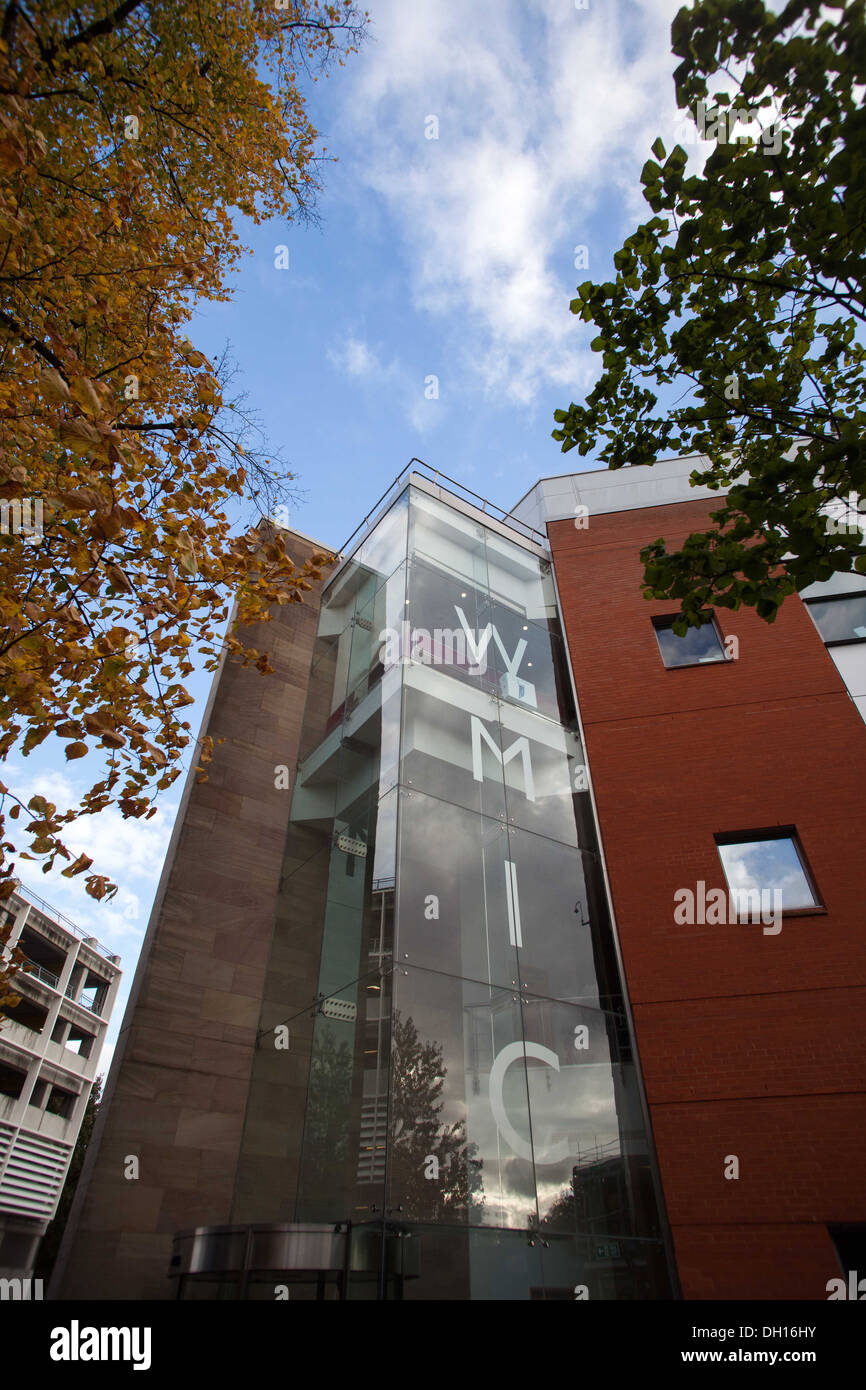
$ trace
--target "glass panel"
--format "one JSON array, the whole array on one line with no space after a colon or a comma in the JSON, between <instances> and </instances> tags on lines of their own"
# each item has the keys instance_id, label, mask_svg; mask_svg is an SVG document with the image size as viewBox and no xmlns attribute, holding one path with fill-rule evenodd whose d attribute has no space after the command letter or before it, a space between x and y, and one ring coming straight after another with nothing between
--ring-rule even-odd
<instances>
[{"instance_id":1,"label":"glass panel","mask_svg":"<svg viewBox=\"0 0 866 1390\"><path fill-rule=\"evenodd\" d=\"M468 580L470 584L462 586L468 591L473 588L486 591L488 587L485 537L486 529L472 518L414 488L411 492L409 542L409 555L420 561L424 560L436 566L443 576Z\"/></svg>"},{"instance_id":2,"label":"glass panel","mask_svg":"<svg viewBox=\"0 0 866 1390\"><path fill-rule=\"evenodd\" d=\"M380 796L395 785L398 771L401 692L399 672L387 672L376 689L359 701L351 701L344 711L345 718L334 725L312 750L306 752L297 769L292 807L292 821L318 821L339 815L351 818L353 808L360 799Z\"/></svg>"},{"instance_id":3,"label":"glass panel","mask_svg":"<svg viewBox=\"0 0 866 1390\"><path fill-rule=\"evenodd\" d=\"M543 1226L544 1236L541 1247L541 1261L544 1279L543 1290L532 1296L552 1300L656 1300L673 1298L663 1244L659 1239L605 1238L548 1232Z\"/></svg>"},{"instance_id":4,"label":"glass panel","mask_svg":"<svg viewBox=\"0 0 866 1390\"><path fill-rule=\"evenodd\" d=\"M394 845L397 789L369 808L366 826L356 821L345 837L338 834L332 848L308 1088L296 1220L360 1219L382 1210L391 1018L390 964L393 949Z\"/></svg>"},{"instance_id":5,"label":"glass panel","mask_svg":"<svg viewBox=\"0 0 866 1390\"><path fill-rule=\"evenodd\" d=\"M756 918L760 916L761 905L789 911L817 906L817 902L798 853L795 841L789 837L721 844L718 848L729 887L742 914L754 906Z\"/></svg>"},{"instance_id":6,"label":"glass panel","mask_svg":"<svg viewBox=\"0 0 866 1390\"><path fill-rule=\"evenodd\" d=\"M402 656L488 691L498 690L498 674L490 624L490 605L486 590L474 585L464 578L445 572L425 559L414 556L410 562L408 597L405 616L409 627L402 631Z\"/></svg>"},{"instance_id":7,"label":"glass panel","mask_svg":"<svg viewBox=\"0 0 866 1390\"><path fill-rule=\"evenodd\" d=\"M380 1003L370 1018L366 987L379 979L372 974L360 982L361 1006L354 1018L316 1017L313 1037L295 1220L338 1221L348 1218L362 1219L381 1208L385 1165L385 1122L387 1110L388 1009ZM385 995L380 984L379 1000Z\"/></svg>"},{"instance_id":8,"label":"glass panel","mask_svg":"<svg viewBox=\"0 0 866 1390\"><path fill-rule=\"evenodd\" d=\"M391 650L405 620L406 566L402 565L358 607L351 621L352 632L347 684L349 693L348 706L352 707L376 686L385 671L391 668Z\"/></svg>"},{"instance_id":9,"label":"glass panel","mask_svg":"<svg viewBox=\"0 0 866 1390\"><path fill-rule=\"evenodd\" d=\"M592 893L586 868L587 857L560 843L510 826L508 835L510 868L512 883L512 910L518 947L520 979L524 988L534 993L595 1004L599 1003L597 940L608 924L602 905Z\"/></svg>"},{"instance_id":10,"label":"glass panel","mask_svg":"<svg viewBox=\"0 0 866 1390\"><path fill-rule=\"evenodd\" d=\"M399 964L395 973L394 999L388 1207L407 1220L530 1228L536 1212L519 997L514 990L495 988Z\"/></svg>"},{"instance_id":11,"label":"glass panel","mask_svg":"<svg viewBox=\"0 0 866 1390\"><path fill-rule=\"evenodd\" d=\"M547 628L524 621L522 616L494 602L491 607L491 617L499 693L502 698L560 722L567 722L573 715L572 703L566 692L561 674L564 670L561 638Z\"/></svg>"},{"instance_id":12,"label":"glass panel","mask_svg":"<svg viewBox=\"0 0 866 1390\"><path fill-rule=\"evenodd\" d=\"M305 719L299 756L304 757L340 719L347 689L348 665L351 646L351 628L348 624L341 632L319 634L314 645L307 695Z\"/></svg>"},{"instance_id":13,"label":"glass panel","mask_svg":"<svg viewBox=\"0 0 866 1390\"><path fill-rule=\"evenodd\" d=\"M513 987L518 983L516 945L510 924L507 875L508 841L504 824L424 795L403 790L400 803L400 904L396 958L403 964L428 967L453 976Z\"/></svg>"},{"instance_id":14,"label":"glass panel","mask_svg":"<svg viewBox=\"0 0 866 1390\"><path fill-rule=\"evenodd\" d=\"M522 620L541 625L557 625L557 614L554 585L550 563L521 548L492 530L488 530L486 535L489 590L494 599L521 615Z\"/></svg>"},{"instance_id":15,"label":"glass panel","mask_svg":"<svg viewBox=\"0 0 866 1390\"><path fill-rule=\"evenodd\" d=\"M408 519L409 511L409 490L407 489L392 505L353 556L353 563L376 576L379 581L391 574L396 565L404 560L407 552Z\"/></svg>"},{"instance_id":16,"label":"glass panel","mask_svg":"<svg viewBox=\"0 0 866 1390\"><path fill-rule=\"evenodd\" d=\"M387 1296L411 1300L495 1300L520 1301L538 1298L544 1286L541 1244L524 1231L413 1224L398 1227L403 1241L415 1247L409 1276L399 1281L391 1278Z\"/></svg>"},{"instance_id":17,"label":"glass panel","mask_svg":"<svg viewBox=\"0 0 866 1390\"><path fill-rule=\"evenodd\" d=\"M615 1014L524 994L523 1009L538 1207L542 1226L591 1234L658 1235L657 1229L635 1231L635 1211L631 1189L633 1160L646 1163L646 1146L632 1068L617 1061L618 1032L623 1020Z\"/></svg>"},{"instance_id":18,"label":"glass panel","mask_svg":"<svg viewBox=\"0 0 866 1390\"><path fill-rule=\"evenodd\" d=\"M579 843L575 803L579 793L588 789L585 771L585 759L579 736L544 718L504 702L500 708L501 726L501 745L504 763L505 792L509 824L515 824L574 846ZM587 828L587 839L580 842L595 846L595 833Z\"/></svg>"},{"instance_id":19,"label":"glass panel","mask_svg":"<svg viewBox=\"0 0 866 1390\"><path fill-rule=\"evenodd\" d=\"M406 668L401 772L400 781L406 787L422 791L503 821L506 809L497 703L488 695L459 684L434 669L414 665Z\"/></svg>"},{"instance_id":20,"label":"glass panel","mask_svg":"<svg viewBox=\"0 0 866 1390\"><path fill-rule=\"evenodd\" d=\"M861 594L854 597L847 597L824 602L814 602L807 605L822 637L825 642L866 639L866 594Z\"/></svg>"}]
</instances>

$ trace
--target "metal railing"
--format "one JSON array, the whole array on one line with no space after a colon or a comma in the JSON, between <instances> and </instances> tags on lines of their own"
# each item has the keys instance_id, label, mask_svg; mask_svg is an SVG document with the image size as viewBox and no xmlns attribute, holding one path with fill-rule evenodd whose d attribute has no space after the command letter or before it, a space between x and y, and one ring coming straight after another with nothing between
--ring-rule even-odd
<instances>
[{"instance_id":1,"label":"metal railing","mask_svg":"<svg viewBox=\"0 0 866 1390\"><path fill-rule=\"evenodd\" d=\"M360 535L371 529L371 521L375 519L386 499L397 491L401 484L411 473L418 472L436 485L458 498L472 499L473 506L537 544L547 547L548 543L546 535L516 518L512 514L453 479L414 456L382 494L336 555L340 559L346 558Z\"/></svg>"},{"instance_id":2,"label":"metal railing","mask_svg":"<svg viewBox=\"0 0 866 1390\"><path fill-rule=\"evenodd\" d=\"M89 1011L98 1017L102 1017L99 1011L100 1000L96 1000L89 1002L82 998L76 999L71 998L71 996L67 996L73 1004Z\"/></svg>"},{"instance_id":3,"label":"metal railing","mask_svg":"<svg viewBox=\"0 0 866 1390\"><path fill-rule=\"evenodd\" d=\"M92 934L80 928L61 912L48 903L19 880L14 889L15 894L43 911L49 920L60 924L80 939L84 941L93 940L97 951L107 957L114 953L94 938Z\"/></svg>"},{"instance_id":4,"label":"metal railing","mask_svg":"<svg viewBox=\"0 0 866 1390\"><path fill-rule=\"evenodd\" d=\"M23 973L36 977L42 982L56 989L59 984L59 977L36 963L25 957L25 961L22 967Z\"/></svg>"}]
</instances>

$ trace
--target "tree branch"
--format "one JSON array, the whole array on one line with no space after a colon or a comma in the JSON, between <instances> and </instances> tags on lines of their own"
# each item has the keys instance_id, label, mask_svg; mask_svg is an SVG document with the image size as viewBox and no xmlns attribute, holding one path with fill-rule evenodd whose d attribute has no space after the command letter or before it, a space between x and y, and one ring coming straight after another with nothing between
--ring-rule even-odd
<instances>
[{"instance_id":1,"label":"tree branch","mask_svg":"<svg viewBox=\"0 0 866 1390\"><path fill-rule=\"evenodd\" d=\"M26 345L30 347L47 362L63 374L63 364L53 353L38 340L26 334L23 328L5 311L0 310L0 323L4 324Z\"/></svg>"},{"instance_id":2,"label":"tree branch","mask_svg":"<svg viewBox=\"0 0 866 1390\"><path fill-rule=\"evenodd\" d=\"M125 0L122 4L118 6L112 14L87 26L65 40L64 47L68 49L89 41L94 38L112 33L144 0Z\"/></svg>"}]
</instances>

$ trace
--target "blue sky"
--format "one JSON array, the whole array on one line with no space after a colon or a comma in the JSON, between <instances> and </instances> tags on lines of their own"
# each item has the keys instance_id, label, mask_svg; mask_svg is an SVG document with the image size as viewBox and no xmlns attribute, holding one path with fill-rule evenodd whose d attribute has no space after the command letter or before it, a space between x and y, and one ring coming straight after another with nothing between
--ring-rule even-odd
<instances>
[{"instance_id":1,"label":"blue sky","mask_svg":"<svg viewBox=\"0 0 866 1390\"><path fill-rule=\"evenodd\" d=\"M593 330L577 322L567 308L578 282L611 278L613 252L648 213L638 177L658 134L670 149L677 121L668 30L680 0L589 0L585 10L570 0L367 0L372 29L362 51L310 90L310 113L337 165L325 165L319 227L237 224L251 255L244 258L232 303L202 306L189 335L210 357L230 341L244 391L273 443L281 445L306 495L289 517L290 526L338 548L413 454L507 509L540 477L594 465L573 453L566 459L550 436L553 411L583 397L598 371L599 359L588 349ZM25 882L122 956L126 977L109 1036L116 1037L181 791L178 781L150 822L124 821L113 810L78 823L65 838L120 884L117 898L101 905L87 898L80 883L18 867ZM43 748L9 768L17 791L40 792L60 806L73 805L100 768L95 757L62 766ZM198 698L187 714L197 732L209 683L201 677L189 687ZM288 246L289 269L275 268L275 247ZM587 247L588 268L575 269L575 247Z\"/></svg>"}]
</instances>

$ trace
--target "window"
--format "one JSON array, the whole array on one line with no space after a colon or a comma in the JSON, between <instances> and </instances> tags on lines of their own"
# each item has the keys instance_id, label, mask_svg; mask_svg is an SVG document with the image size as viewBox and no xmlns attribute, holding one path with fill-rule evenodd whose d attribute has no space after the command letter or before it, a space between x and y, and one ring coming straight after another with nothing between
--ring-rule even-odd
<instances>
[{"instance_id":1,"label":"window","mask_svg":"<svg viewBox=\"0 0 866 1390\"><path fill-rule=\"evenodd\" d=\"M739 902L740 915L745 917L762 905L777 907L784 913L822 911L823 907L794 827L777 827L771 829L715 835L716 842L731 896Z\"/></svg>"},{"instance_id":2,"label":"window","mask_svg":"<svg viewBox=\"0 0 866 1390\"><path fill-rule=\"evenodd\" d=\"M866 590L860 593L848 594L817 601L807 601L807 607L825 644L852 643L866 640Z\"/></svg>"},{"instance_id":3,"label":"window","mask_svg":"<svg viewBox=\"0 0 866 1390\"><path fill-rule=\"evenodd\" d=\"M47 1010L44 1006L21 995L17 1005L5 1005L2 1010L2 1014L9 1017L13 1021L21 1024L37 1033L41 1032L47 1019Z\"/></svg>"},{"instance_id":4,"label":"window","mask_svg":"<svg viewBox=\"0 0 866 1390\"><path fill-rule=\"evenodd\" d=\"M47 1112L66 1119L71 1118L77 1098L76 1094L54 1084L50 1092L45 1108Z\"/></svg>"},{"instance_id":5,"label":"window","mask_svg":"<svg viewBox=\"0 0 866 1390\"><path fill-rule=\"evenodd\" d=\"M0 1096L8 1096L17 1099L20 1095L27 1076L26 1071L0 1058Z\"/></svg>"},{"instance_id":6,"label":"window","mask_svg":"<svg viewBox=\"0 0 866 1390\"><path fill-rule=\"evenodd\" d=\"M700 627L690 627L682 638L671 629L679 613L652 619L662 659L666 667L671 668L726 661L726 657L715 621L712 617Z\"/></svg>"}]
</instances>

